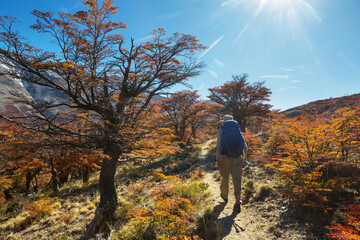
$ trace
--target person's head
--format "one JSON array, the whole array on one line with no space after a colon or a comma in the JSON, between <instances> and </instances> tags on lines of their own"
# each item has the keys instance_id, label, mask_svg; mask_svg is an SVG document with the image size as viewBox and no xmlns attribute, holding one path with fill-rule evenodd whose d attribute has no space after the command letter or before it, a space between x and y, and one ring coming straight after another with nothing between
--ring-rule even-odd
<instances>
[{"instance_id":1,"label":"person's head","mask_svg":"<svg viewBox=\"0 0 360 240\"><path fill-rule=\"evenodd\" d=\"M226 116L225 114L222 120L220 120L219 125L219 127L223 127L222 126L225 121L233 120L233 117L232 116L227 114Z\"/></svg>"},{"instance_id":2,"label":"person's head","mask_svg":"<svg viewBox=\"0 0 360 240\"><path fill-rule=\"evenodd\" d=\"M228 114L224 116L223 121L225 122L226 121L233 120L233 116Z\"/></svg>"}]
</instances>

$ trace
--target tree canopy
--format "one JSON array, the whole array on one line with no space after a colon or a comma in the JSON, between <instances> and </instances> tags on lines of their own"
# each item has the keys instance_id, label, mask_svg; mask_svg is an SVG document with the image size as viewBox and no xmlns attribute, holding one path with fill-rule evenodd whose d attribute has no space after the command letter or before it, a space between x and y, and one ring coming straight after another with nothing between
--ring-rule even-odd
<instances>
[{"instance_id":1,"label":"tree canopy","mask_svg":"<svg viewBox=\"0 0 360 240\"><path fill-rule=\"evenodd\" d=\"M198 98L200 97L197 93L197 91L183 90L184 91L179 91L172 94L169 97L162 100L161 103L162 108L165 113L165 118L171 125L174 130L175 134L179 140L185 143L191 140L196 138L196 132L199 127L207 125L206 118L209 122L210 115L209 110L211 104ZM187 129L191 127L191 133L187 135Z\"/></svg>"},{"instance_id":2,"label":"tree canopy","mask_svg":"<svg viewBox=\"0 0 360 240\"><path fill-rule=\"evenodd\" d=\"M235 120L239 122L240 128L244 133L248 124L249 118L252 116L262 116L270 111L271 105L263 102L271 101L269 98L272 92L267 88L264 85L265 82L257 82L249 83L247 79L249 75L245 74L240 75L232 75L233 80L227 82L223 85L218 87L210 88L209 90L211 94L208 96L214 103L218 104L217 111L224 114L232 114Z\"/></svg>"}]
</instances>

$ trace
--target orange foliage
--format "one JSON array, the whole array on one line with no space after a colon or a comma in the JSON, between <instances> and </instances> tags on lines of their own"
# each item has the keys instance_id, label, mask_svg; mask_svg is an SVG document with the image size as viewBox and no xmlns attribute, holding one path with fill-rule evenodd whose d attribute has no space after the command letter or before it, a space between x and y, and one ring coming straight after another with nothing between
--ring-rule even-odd
<instances>
[{"instance_id":1,"label":"orange foliage","mask_svg":"<svg viewBox=\"0 0 360 240\"><path fill-rule=\"evenodd\" d=\"M197 179L202 179L205 175L205 171L204 169L199 167L200 168L196 169L198 170L192 173L190 173L190 176L196 180Z\"/></svg>"},{"instance_id":2,"label":"orange foliage","mask_svg":"<svg viewBox=\"0 0 360 240\"><path fill-rule=\"evenodd\" d=\"M287 184L287 188L286 193L292 198L297 200L307 206L318 208L325 210L329 209L328 198L330 193L336 193L340 186L351 180L338 176L323 176L330 164L338 162L354 166L358 161L356 157L359 153L360 141L360 129L359 110L343 109L339 109L330 119L309 117L298 117L294 119L285 119L282 117L275 118L270 124L269 136L267 144L268 154L272 161L269 165L279 169L281 172L281 177Z\"/></svg>"},{"instance_id":3,"label":"orange foliage","mask_svg":"<svg viewBox=\"0 0 360 240\"><path fill-rule=\"evenodd\" d=\"M54 206L51 205L51 203L55 200L52 198L48 198L44 197L46 198L41 198L40 200L29 203L25 205L25 211L29 213L31 219L36 219L44 217L44 216L49 214L54 210Z\"/></svg>"},{"instance_id":4,"label":"orange foliage","mask_svg":"<svg viewBox=\"0 0 360 240\"><path fill-rule=\"evenodd\" d=\"M76 214L72 213L67 213L69 214L64 214L60 216L61 220L66 223L69 223L74 215Z\"/></svg>"},{"instance_id":5,"label":"orange foliage","mask_svg":"<svg viewBox=\"0 0 360 240\"><path fill-rule=\"evenodd\" d=\"M43 134L23 129L18 127L12 126L12 127L0 130L3 134L0 140L0 147L2 150L2 169L0 169L0 179L8 179L6 187L4 181L0 181L0 188L2 185L2 190L9 189L12 193L21 192L29 193L32 181L36 192L38 188L48 183L50 179L58 178L58 173L62 176L66 176L77 171L88 173L99 168L100 161L104 158L104 154L98 150L81 149L64 145L59 143L59 138L50 137Z\"/></svg>"},{"instance_id":6,"label":"orange foliage","mask_svg":"<svg viewBox=\"0 0 360 240\"><path fill-rule=\"evenodd\" d=\"M161 105L162 109L166 114L162 114L166 124L170 126L173 130L179 141L184 143L188 143L195 140L199 138L198 134L204 135L207 129L210 125L212 121L213 116L208 110L212 104L208 102L199 100L199 96L196 91L185 90L174 93L169 97L161 101Z\"/></svg>"},{"instance_id":7,"label":"orange foliage","mask_svg":"<svg viewBox=\"0 0 360 240\"><path fill-rule=\"evenodd\" d=\"M359 240L360 238L360 205L358 204L352 204L343 209L347 212L344 213L345 219L342 223L336 223L330 227L327 228L331 231L328 235L335 239L344 240Z\"/></svg>"},{"instance_id":8,"label":"orange foliage","mask_svg":"<svg viewBox=\"0 0 360 240\"><path fill-rule=\"evenodd\" d=\"M173 239L187 239L183 238L188 234L190 225L194 220L191 214L195 209L190 200L177 195L171 186L167 185L161 185L161 186L154 188L151 195L155 197L155 202L154 209L151 210L139 208L131 210L128 214L130 221L136 228L143 229L156 229L158 233L157 234L161 236L170 236L179 237Z\"/></svg>"},{"instance_id":9,"label":"orange foliage","mask_svg":"<svg viewBox=\"0 0 360 240\"><path fill-rule=\"evenodd\" d=\"M133 144L132 151L124 156L126 158L136 158L137 156L140 158L148 158L153 159L157 157L166 155L167 154L172 154L180 150L174 143L175 139L173 132L167 125L163 123L161 109L158 102L154 101L150 108L146 112L143 116L138 122L135 129L133 129L137 134L137 139Z\"/></svg>"},{"instance_id":10,"label":"orange foliage","mask_svg":"<svg viewBox=\"0 0 360 240\"><path fill-rule=\"evenodd\" d=\"M189 183L185 183L178 178L171 176L167 176L156 170L151 170L149 174L153 177L148 179L151 181L145 181L129 186L128 190L130 193L129 198L141 202L138 206L127 210L126 214L127 226L131 227L126 229L128 230L123 237L123 239L141 239L145 236L155 239L187 239L200 240L199 236L193 235L195 224L193 224L198 216L197 211L202 207L201 202L205 197L204 190L207 188L203 182L193 181Z\"/></svg>"},{"instance_id":11,"label":"orange foliage","mask_svg":"<svg viewBox=\"0 0 360 240\"><path fill-rule=\"evenodd\" d=\"M248 148L247 153L247 157L250 158L254 158L254 155L258 153L259 153L260 148L259 147L260 141L261 143L261 138L252 132L245 132L247 133L243 133L245 140L246 143Z\"/></svg>"}]
</instances>

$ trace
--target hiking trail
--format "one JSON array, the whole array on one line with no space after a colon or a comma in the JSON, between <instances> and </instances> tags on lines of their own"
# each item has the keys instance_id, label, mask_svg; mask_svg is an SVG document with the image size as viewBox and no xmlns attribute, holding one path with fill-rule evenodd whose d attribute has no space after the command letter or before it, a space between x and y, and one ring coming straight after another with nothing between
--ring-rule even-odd
<instances>
[{"instance_id":1,"label":"hiking trail","mask_svg":"<svg viewBox=\"0 0 360 240\"><path fill-rule=\"evenodd\" d=\"M208 184L212 194L212 198L211 202L216 216L221 228L221 239L228 240L242 239L247 240L294 239L306 239L306 234L304 228L295 224L281 222L281 214L287 211L286 200L279 195L275 193L268 197L263 201L250 201L250 203L242 204L240 213L233 213L234 198L233 187L231 179L229 185L230 186L228 203L226 205L220 196L220 187L219 172L215 165L214 155L210 152L209 146L215 141L211 140L203 144L199 160L200 168L205 170L203 181ZM263 169L258 166L251 167L251 177L254 181L255 185L264 184L272 185L276 180L271 176L267 176ZM243 172L242 187L247 178L244 175L244 170ZM242 197L244 195L242 189Z\"/></svg>"}]
</instances>

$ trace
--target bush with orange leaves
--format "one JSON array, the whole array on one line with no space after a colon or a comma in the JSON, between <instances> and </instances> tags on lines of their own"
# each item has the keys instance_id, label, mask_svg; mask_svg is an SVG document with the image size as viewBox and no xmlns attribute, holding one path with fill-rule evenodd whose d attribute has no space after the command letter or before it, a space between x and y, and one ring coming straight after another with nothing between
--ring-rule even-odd
<instances>
[{"instance_id":1,"label":"bush with orange leaves","mask_svg":"<svg viewBox=\"0 0 360 240\"><path fill-rule=\"evenodd\" d=\"M144 187L140 187L138 183L129 187L129 193L138 194L137 200L142 199L137 205L127 211L127 225L119 232L120 239L154 239L193 240L198 240L202 239L193 233L196 228L196 219L202 206L201 202L206 198L205 195L208 194L206 184L197 181L188 183L184 183L179 178L172 176L167 176L155 170L151 170L149 174L153 177L149 179L155 182L152 184L141 182ZM130 195L131 199L135 199L135 196Z\"/></svg>"},{"instance_id":2,"label":"bush with orange leaves","mask_svg":"<svg viewBox=\"0 0 360 240\"><path fill-rule=\"evenodd\" d=\"M344 214L345 220L341 223L336 223L329 227L327 228L331 231L328 235L335 239L357 240L360 239L360 205L358 204L352 204L343 209L347 211Z\"/></svg>"},{"instance_id":3,"label":"bush with orange leaves","mask_svg":"<svg viewBox=\"0 0 360 240\"><path fill-rule=\"evenodd\" d=\"M249 132L243 133L245 140L246 143L248 148L247 152L247 156L248 158L252 158L257 154L259 153L259 145L261 141L261 139L259 136L252 132L248 131Z\"/></svg>"},{"instance_id":4,"label":"bush with orange leaves","mask_svg":"<svg viewBox=\"0 0 360 240\"><path fill-rule=\"evenodd\" d=\"M326 211L330 209L330 202L338 199L341 191L345 191L349 188L354 190L355 182L360 183L359 174L360 170L357 166L360 146L360 129L359 110L345 109L340 109L330 118L320 117L316 118L307 116L294 119L286 119L280 116L272 121L267 144L268 157L273 161L268 165L280 170L281 179L286 183L286 189L285 193L292 199L296 200L303 205ZM341 169L349 169L345 171Z\"/></svg>"},{"instance_id":5,"label":"bush with orange leaves","mask_svg":"<svg viewBox=\"0 0 360 240\"><path fill-rule=\"evenodd\" d=\"M44 197L37 201L32 202L25 205L25 211L29 213L31 219L38 219L43 217L51 213L54 209L53 203L54 199L52 198L48 198Z\"/></svg>"}]
</instances>

